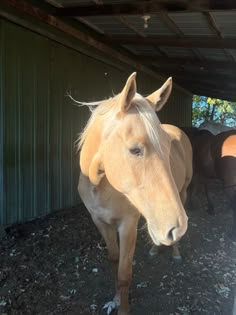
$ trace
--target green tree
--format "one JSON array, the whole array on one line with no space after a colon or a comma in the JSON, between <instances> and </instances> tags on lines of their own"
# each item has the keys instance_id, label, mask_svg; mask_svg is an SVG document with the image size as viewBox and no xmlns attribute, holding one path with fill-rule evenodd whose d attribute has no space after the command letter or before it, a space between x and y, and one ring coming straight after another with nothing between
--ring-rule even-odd
<instances>
[{"instance_id":1,"label":"green tree","mask_svg":"<svg viewBox=\"0 0 236 315\"><path fill-rule=\"evenodd\" d=\"M192 123L194 126L198 126L202 123L206 121L210 121L211 120L225 125L232 126L236 127L236 102L232 102L224 100L206 97L204 96L195 95L193 96L192 119Z\"/></svg>"}]
</instances>

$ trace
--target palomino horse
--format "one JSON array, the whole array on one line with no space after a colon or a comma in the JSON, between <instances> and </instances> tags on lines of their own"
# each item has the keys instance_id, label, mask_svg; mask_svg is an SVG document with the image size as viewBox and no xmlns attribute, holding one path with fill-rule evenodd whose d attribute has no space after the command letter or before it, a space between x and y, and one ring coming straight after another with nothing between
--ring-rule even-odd
<instances>
[{"instance_id":1,"label":"palomino horse","mask_svg":"<svg viewBox=\"0 0 236 315\"><path fill-rule=\"evenodd\" d=\"M109 314L114 308L119 307L118 314L125 315L129 314L128 292L132 275L132 263L137 233L137 225L141 214L146 218L149 235L155 244L171 245L178 241L185 233L187 229L187 217L183 205L186 198L186 190L191 180L192 174L192 152L191 145L186 135L179 128L169 125L161 125L155 112L161 109L166 102L171 92L172 86L171 78L158 90L146 98L136 93L136 73L133 73L128 79L121 93L114 97L97 103L87 124L80 137L79 148L81 149L80 160L81 171L78 188L81 197L91 215L94 222L106 242L115 278L116 292L113 301L106 304ZM119 247L117 237L117 231L119 235Z\"/></svg>"},{"instance_id":2,"label":"palomino horse","mask_svg":"<svg viewBox=\"0 0 236 315\"><path fill-rule=\"evenodd\" d=\"M197 181L203 182L208 203L208 211L210 214L214 214L214 206L209 195L208 184L208 179L218 179L222 181L225 194L233 211L233 224L231 237L236 238L236 206L235 208L236 200L236 130L226 131L219 134L215 135L206 130L200 130L196 128L183 128L186 134L188 135L193 147L193 186L197 175Z\"/></svg>"}]
</instances>

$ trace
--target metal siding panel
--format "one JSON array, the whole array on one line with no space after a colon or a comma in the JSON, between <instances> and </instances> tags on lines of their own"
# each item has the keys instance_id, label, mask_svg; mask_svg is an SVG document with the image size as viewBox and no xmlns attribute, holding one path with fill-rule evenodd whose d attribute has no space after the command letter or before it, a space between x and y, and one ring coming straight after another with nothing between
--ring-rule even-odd
<instances>
[{"instance_id":1,"label":"metal siding panel","mask_svg":"<svg viewBox=\"0 0 236 315\"><path fill-rule=\"evenodd\" d=\"M148 28L144 28L144 23L145 25L144 19L139 16L126 16L127 21L139 31L147 36L172 36L176 34L166 26L158 16L151 15L149 20L148 21Z\"/></svg>"},{"instance_id":2,"label":"metal siding panel","mask_svg":"<svg viewBox=\"0 0 236 315\"><path fill-rule=\"evenodd\" d=\"M4 110L5 98L5 82L4 78L5 68L4 56L5 46L5 39L2 22L0 19L0 63L1 67L0 76L0 225L1 223L2 225L5 220L5 202L4 181L4 133L5 125L4 116L5 108Z\"/></svg>"},{"instance_id":3,"label":"metal siding panel","mask_svg":"<svg viewBox=\"0 0 236 315\"><path fill-rule=\"evenodd\" d=\"M36 119L35 145L36 181L36 199L37 215L48 213L50 208L50 197L49 174L49 158L48 160L49 152L49 130L50 108L49 94L50 92L49 80L50 74L50 48L48 39L41 38L40 41L36 41L35 58L36 63L35 73L36 93L35 97L36 105L36 111L35 115Z\"/></svg>"},{"instance_id":4,"label":"metal siding panel","mask_svg":"<svg viewBox=\"0 0 236 315\"><path fill-rule=\"evenodd\" d=\"M217 26L221 33L223 37L228 38L232 37L234 38L235 37L236 29L236 12L234 11L221 11L217 12L211 12L211 14L215 21Z\"/></svg>"},{"instance_id":5,"label":"metal siding panel","mask_svg":"<svg viewBox=\"0 0 236 315\"><path fill-rule=\"evenodd\" d=\"M19 201L19 175L18 171L19 155L19 141L18 134L19 114L18 109L19 103L17 102L18 80L18 58L16 52L16 43L18 43L19 36L16 37L15 42L12 41L13 31L11 27L7 27L5 23L3 23L3 28L5 40L4 45L4 63L5 67L4 71L5 91L5 113L4 118L5 122L4 135L4 144L3 148L4 154L4 171L5 179L4 177L5 203L5 221L10 222L14 222L18 220L18 215Z\"/></svg>"},{"instance_id":6,"label":"metal siding panel","mask_svg":"<svg viewBox=\"0 0 236 315\"><path fill-rule=\"evenodd\" d=\"M215 36L215 34L209 26L207 19L201 12L183 13L177 12L179 13L169 13L169 17L176 23L177 27L182 31L184 35L189 36Z\"/></svg>"},{"instance_id":7,"label":"metal siding panel","mask_svg":"<svg viewBox=\"0 0 236 315\"><path fill-rule=\"evenodd\" d=\"M67 91L71 90L73 82L71 82L72 77L70 73L74 71L73 66L76 67L76 64L73 63L73 57L74 51L69 51L63 47L64 58L66 58L67 62L64 69L63 88L63 94L62 98L63 102L62 111L62 137L61 139L62 145L62 198L63 196L62 203L63 207L70 207L72 204L72 198L71 194L72 190L72 157L73 147L72 122L71 124L72 116L72 104L68 97L65 96L66 92Z\"/></svg>"},{"instance_id":8,"label":"metal siding panel","mask_svg":"<svg viewBox=\"0 0 236 315\"><path fill-rule=\"evenodd\" d=\"M14 30L14 32L18 32L18 35L21 40L21 49L17 52L20 56L20 79L21 89L20 87L21 95L20 122L19 131L21 147L20 148L20 158L21 180L20 184L22 191L22 211L20 220L23 220L34 217L36 214L36 164L35 144L36 132L35 128L36 126L36 66L34 56L35 39L30 32L20 29Z\"/></svg>"},{"instance_id":9,"label":"metal siding panel","mask_svg":"<svg viewBox=\"0 0 236 315\"><path fill-rule=\"evenodd\" d=\"M61 172L62 168L61 147L62 119L62 113L61 113L64 94L63 86L62 81L64 77L63 71L61 69L63 62L63 55L61 58L61 50L59 45L55 44L52 47L51 81L54 84L51 84L50 107L50 180L51 202L51 209L60 209L62 206L62 179ZM62 62L62 64L59 63Z\"/></svg>"},{"instance_id":10,"label":"metal siding panel","mask_svg":"<svg viewBox=\"0 0 236 315\"><path fill-rule=\"evenodd\" d=\"M47 40L11 23L3 22L5 35L7 42L5 46L5 91L6 96L5 129L5 134L4 151L6 155L4 162L5 177L6 217L2 222L11 223L25 220L39 215L48 213L49 209L48 170L48 140L49 136L47 119L48 103L48 71L45 71L45 63L49 58L45 57L44 52L48 52L48 42Z\"/></svg>"}]
</instances>

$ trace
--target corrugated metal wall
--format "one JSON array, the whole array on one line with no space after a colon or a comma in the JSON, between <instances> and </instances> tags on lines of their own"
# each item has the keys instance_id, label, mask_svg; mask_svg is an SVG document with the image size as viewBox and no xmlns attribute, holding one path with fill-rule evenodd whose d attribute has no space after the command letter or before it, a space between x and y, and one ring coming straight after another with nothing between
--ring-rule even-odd
<instances>
[{"instance_id":1,"label":"corrugated metal wall","mask_svg":"<svg viewBox=\"0 0 236 315\"><path fill-rule=\"evenodd\" d=\"M175 125L180 127L187 126L191 126L192 118L192 96L191 94L183 93L183 91L176 89L174 89L171 95L167 105L163 108L159 115L160 119L162 123L167 123Z\"/></svg>"},{"instance_id":2,"label":"corrugated metal wall","mask_svg":"<svg viewBox=\"0 0 236 315\"><path fill-rule=\"evenodd\" d=\"M79 170L74 148L74 142L78 133L84 125L89 114L87 109L78 108L72 104L69 98L64 95L69 91L75 98L85 101L90 101L102 99L120 91L128 75L110 66L65 47L46 38L7 21L0 19L0 168L0 224L9 224L26 220L37 216L44 215L53 210L72 206L78 204L77 184ZM176 90L173 95L171 101L162 114L163 120L182 125L191 124L191 104L190 95ZM148 93L159 87L164 82L155 82L139 73L138 81L139 91Z\"/></svg>"}]
</instances>

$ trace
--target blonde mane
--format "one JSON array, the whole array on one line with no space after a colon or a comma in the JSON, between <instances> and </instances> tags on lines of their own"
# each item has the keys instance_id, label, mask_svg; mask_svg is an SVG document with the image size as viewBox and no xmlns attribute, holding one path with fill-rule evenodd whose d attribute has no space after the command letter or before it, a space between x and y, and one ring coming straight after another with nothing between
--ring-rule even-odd
<instances>
[{"instance_id":1,"label":"blonde mane","mask_svg":"<svg viewBox=\"0 0 236 315\"><path fill-rule=\"evenodd\" d=\"M85 127L80 134L76 142L77 151L79 151L83 145L88 134L94 122L99 116L106 115L105 120L110 122L110 129L114 128L112 122L119 111L119 106L117 106L118 99L119 95L116 95L115 97L97 102L85 103L79 102L75 102L81 104L78 106L88 106L91 112L91 115ZM161 131L160 123L159 119L156 114L156 113L144 97L136 93L136 94L133 100L133 106L137 111L141 119L144 124L148 137L153 145L157 151L161 153L161 149L159 139L159 135Z\"/></svg>"}]
</instances>

